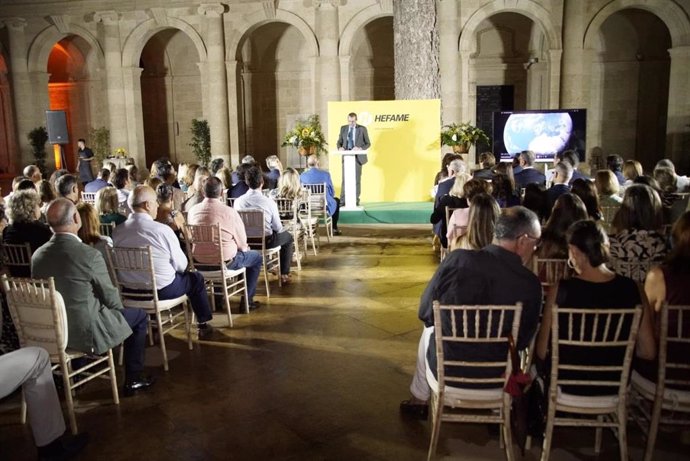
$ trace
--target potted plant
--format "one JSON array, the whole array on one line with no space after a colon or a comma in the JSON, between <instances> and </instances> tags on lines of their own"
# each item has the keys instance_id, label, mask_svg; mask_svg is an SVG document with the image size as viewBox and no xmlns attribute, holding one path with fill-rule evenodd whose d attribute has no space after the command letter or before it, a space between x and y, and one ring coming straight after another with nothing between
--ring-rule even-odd
<instances>
[{"instance_id":1,"label":"potted plant","mask_svg":"<svg viewBox=\"0 0 690 461\"><path fill-rule=\"evenodd\" d=\"M310 155L316 153L320 154L327 151L325 147L327 144L321 126L319 116L314 114L305 119L298 119L294 127L285 134L281 146L292 146L298 149L299 154L302 156Z\"/></svg>"},{"instance_id":2,"label":"potted plant","mask_svg":"<svg viewBox=\"0 0 690 461\"><path fill-rule=\"evenodd\" d=\"M210 128L208 122L205 120L201 120L193 119L191 127L192 139L191 143L189 144L192 148L193 152L200 164L207 167L211 159L210 134Z\"/></svg>"},{"instance_id":3,"label":"potted plant","mask_svg":"<svg viewBox=\"0 0 690 461\"><path fill-rule=\"evenodd\" d=\"M35 159L35 164L40 170L43 176L47 176L45 143L48 141L48 134L45 127L41 126L35 128L28 133L27 137L32 148L32 152Z\"/></svg>"},{"instance_id":4,"label":"potted plant","mask_svg":"<svg viewBox=\"0 0 690 461\"><path fill-rule=\"evenodd\" d=\"M444 126L441 132L441 141L442 145L446 145L452 147L454 152L459 153L467 153L470 147L478 142L482 142L486 144L490 143L489 138L483 130L468 123L452 123Z\"/></svg>"},{"instance_id":5,"label":"potted plant","mask_svg":"<svg viewBox=\"0 0 690 461\"><path fill-rule=\"evenodd\" d=\"M108 129L104 127L97 128L91 128L89 131L89 136L90 144L94 154L94 159L97 163L98 166L102 165L104 159L108 157L110 152L110 133Z\"/></svg>"}]
</instances>

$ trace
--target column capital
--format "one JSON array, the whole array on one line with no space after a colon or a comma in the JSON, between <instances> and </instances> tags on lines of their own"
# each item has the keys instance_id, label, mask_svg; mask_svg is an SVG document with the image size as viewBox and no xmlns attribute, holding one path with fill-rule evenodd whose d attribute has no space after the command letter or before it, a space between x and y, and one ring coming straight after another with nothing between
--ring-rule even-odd
<instances>
[{"instance_id":1,"label":"column capital","mask_svg":"<svg viewBox=\"0 0 690 461\"><path fill-rule=\"evenodd\" d=\"M389 13L393 14L393 0L378 0L378 3L380 8L382 12Z\"/></svg>"},{"instance_id":2,"label":"column capital","mask_svg":"<svg viewBox=\"0 0 690 461\"><path fill-rule=\"evenodd\" d=\"M277 0L266 0L261 2L262 6L263 9L265 14L268 19L276 19Z\"/></svg>"},{"instance_id":3,"label":"column capital","mask_svg":"<svg viewBox=\"0 0 690 461\"><path fill-rule=\"evenodd\" d=\"M158 26L168 26L168 18L167 9L158 7L154 8L148 9L148 13L151 18L153 18Z\"/></svg>"},{"instance_id":4,"label":"column capital","mask_svg":"<svg viewBox=\"0 0 690 461\"><path fill-rule=\"evenodd\" d=\"M341 0L311 0L311 6L316 9L318 9L322 7L322 6L329 7L337 8L337 7L341 6Z\"/></svg>"},{"instance_id":5,"label":"column capital","mask_svg":"<svg viewBox=\"0 0 690 461\"><path fill-rule=\"evenodd\" d=\"M106 10L102 11L94 12L94 22L101 22L106 25L117 25L120 18L120 14L114 10Z\"/></svg>"},{"instance_id":6,"label":"column capital","mask_svg":"<svg viewBox=\"0 0 690 461\"><path fill-rule=\"evenodd\" d=\"M199 15L205 16L213 18L219 18L226 10L226 6L221 3L203 3L198 7L197 11Z\"/></svg>"},{"instance_id":7,"label":"column capital","mask_svg":"<svg viewBox=\"0 0 690 461\"><path fill-rule=\"evenodd\" d=\"M9 17L0 19L0 26L4 26L10 29L24 29L27 25L27 20L23 18L17 17Z\"/></svg>"}]
</instances>

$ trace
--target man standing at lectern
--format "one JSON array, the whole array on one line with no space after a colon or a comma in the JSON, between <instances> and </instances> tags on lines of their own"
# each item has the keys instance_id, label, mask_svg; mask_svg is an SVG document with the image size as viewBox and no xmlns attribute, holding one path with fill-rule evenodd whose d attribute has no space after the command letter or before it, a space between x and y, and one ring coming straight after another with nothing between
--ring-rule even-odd
<instances>
[{"instance_id":1,"label":"man standing at lectern","mask_svg":"<svg viewBox=\"0 0 690 461\"><path fill-rule=\"evenodd\" d=\"M353 112L348 115L348 124L341 127L339 136L336 147L340 150L352 151L365 150L369 149L371 145L366 127L357 124L357 114ZM359 206L360 201L361 183L360 185L362 165L366 164L368 160L367 155L355 155L356 175L356 205ZM343 178L341 190L340 202L344 204L344 168L343 170Z\"/></svg>"}]
</instances>

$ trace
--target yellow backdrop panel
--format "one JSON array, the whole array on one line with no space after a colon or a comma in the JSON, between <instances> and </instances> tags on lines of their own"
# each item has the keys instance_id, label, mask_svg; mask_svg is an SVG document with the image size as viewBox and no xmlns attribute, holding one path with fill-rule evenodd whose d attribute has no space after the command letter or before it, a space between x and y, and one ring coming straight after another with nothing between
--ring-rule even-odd
<instances>
[{"instance_id":1,"label":"yellow backdrop panel","mask_svg":"<svg viewBox=\"0 0 690 461\"><path fill-rule=\"evenodd\" d=\"M335 187L340 192L342 172L342 159L335 153L341 126L347 124L347 113L354 112L358 114L358 123L367 128L371 144L368 163L363 166L361 185L361 202L417 202L430 200L429 192L433 184L433 179L439 167L440 149L440 100L401 100L397 101L366 101L328 102L328 119L329 167Z\"/></svg>"}]
</instances>

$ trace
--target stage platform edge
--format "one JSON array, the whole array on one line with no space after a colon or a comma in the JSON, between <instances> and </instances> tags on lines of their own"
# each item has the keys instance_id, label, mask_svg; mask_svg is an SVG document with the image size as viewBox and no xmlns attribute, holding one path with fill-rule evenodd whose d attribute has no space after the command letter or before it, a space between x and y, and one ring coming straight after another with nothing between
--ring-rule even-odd
<instances>
[{"instance_id":1,"label":"stage platform edge","mask_svg":"<svg viewBox=\"0 0 690 461\"><path fill-rule=\"evenodd\" d=\"M433 209L433 202L376 202L362 203L363 210L355 211L347 211L341 210L339 220L339 224L429 224L429 219Z\"/></svg>"}]
</instances>

